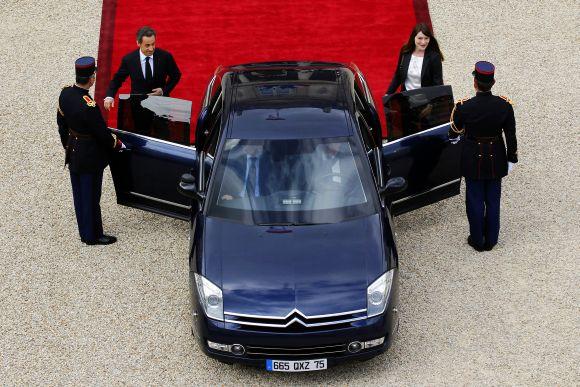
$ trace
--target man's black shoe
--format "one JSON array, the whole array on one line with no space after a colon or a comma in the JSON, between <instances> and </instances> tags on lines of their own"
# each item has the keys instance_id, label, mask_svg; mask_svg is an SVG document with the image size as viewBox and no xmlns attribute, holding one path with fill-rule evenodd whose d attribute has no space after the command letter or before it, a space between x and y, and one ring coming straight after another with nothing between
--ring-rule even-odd
<instances>
[{"instance_id":1,"label":"man's black shoe","mask_svg":"<svg viewBox=\"0 0 580 387\"><path fill-rule=\"evenodd\" d=\"M85 241L83 240L84 243L88 245L106 245L114 243L118 240L115 236L104 235L99 238L93 241Z\"/></svg>"},{"instance_id":2,"label":"man's black shoe","mask_svg":"<svg viewBox=\"0 0 580 387\"><path fill-rule=\"evenodd\" d=\"M484 246L484 250L487 251L491 251L495 245L490 245L486 243Z\"/></svg>"},{"instance_id":3,"label":"man's black shoe","mask_svg":"<svg viewBox=\"0 0 580 387\"><path fill-rule=\"evenodd\" d=\"M483 250L485 249L481 246L476 245L473 241L471 237L472 236L468 236L467 241L468 244L474 249L479 252L485 251Z\"/></svg>"}]
</instances>

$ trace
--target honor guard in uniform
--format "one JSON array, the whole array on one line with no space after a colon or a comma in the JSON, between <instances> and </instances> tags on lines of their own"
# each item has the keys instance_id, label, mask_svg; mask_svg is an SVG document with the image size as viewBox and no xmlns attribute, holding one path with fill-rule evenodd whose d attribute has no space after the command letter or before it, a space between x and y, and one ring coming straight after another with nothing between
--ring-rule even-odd
<instances>
[{"instance_id":1,"label":"honor guard in uniform","mask_svg":"<svg viewBox=\"0 0 580 387\"><path fill-rule=\"evenodd\" d=\"M103 234L100 205L103 170L107 165L112 152L120 150L125 147L120 140L109 131L99 108L89 93L89 89L95 82L96 70L95 59L91 57L82 57L75 61L76 83L71 86L64 87L59 96L57 116L58 129L62 144L65 149L65 162L69 167L76 217L81 241L89 245L99 244L104 245L114 243L117 238Z\"/></svg>"},{"instance_id":2,"label":"honor guard in uniform","mask_svg":"<svg viewBox=\"0 0 580 387\"><path fill-rule=\"evenodd\" d=\"M470 228L468 242L476 251L491 250L498 241L500 222L501 179L506 176L518 159L514 112L511 100L507 97L492 95L491 89L495 82L494 76L495 68L491 62L481 61L476 63L473 73L476 96L472 98L458 101L455 106L451 115L451 128L449 134L452 142L456 143L462 136L461 172L466 184L466 210ZM501 133L505 136L505 143Z\"/></svg>"}]
</instances>

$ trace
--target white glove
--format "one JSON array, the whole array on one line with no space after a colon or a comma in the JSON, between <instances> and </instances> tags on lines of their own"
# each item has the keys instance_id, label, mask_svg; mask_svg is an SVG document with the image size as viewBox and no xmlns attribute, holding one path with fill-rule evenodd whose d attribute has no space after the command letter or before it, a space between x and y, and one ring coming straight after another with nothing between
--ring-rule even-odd
<instances>
[{"instance_id":1,"label":"white glove","mask_svg":"<svg viewBox=\"0 0 580 387\"><path fill-rule=\"evenodd\" d=\"M515 165L515 163L509 162L508 163L508 173L510 173L513 169Z\"/></svg>"},{"instance_id":2,"label":"white glove","mask_svg":"<svg viewBox=\"0 0 580 387\"><path fill-rule=\"evenodd\" d=\"M106 97L104 100L104 107L108 112L113 106L114 108L114 98L110 97Z\"/></svg>"},{"instance_id":3,"label":"white glove","mask_svg":"<svg viewBox=\"0 0 580 387\"><path fill-rule=\"evenodd\" d=\"M460 138L462 137L458 136L454 138L450 138L450 143L453 144L457 144L460 140Z\"/></svg>"},{"instance_id":4,"label":"white glove","mask_svg":"<svg viewBox=\"0 0 580 387\"><path fill-rule=\"evenodd\" d=\"M123 144L121 146L121 150L126 149L127 149L127 148L124 143L120 143Z\"/></svg>"}]
</instances>

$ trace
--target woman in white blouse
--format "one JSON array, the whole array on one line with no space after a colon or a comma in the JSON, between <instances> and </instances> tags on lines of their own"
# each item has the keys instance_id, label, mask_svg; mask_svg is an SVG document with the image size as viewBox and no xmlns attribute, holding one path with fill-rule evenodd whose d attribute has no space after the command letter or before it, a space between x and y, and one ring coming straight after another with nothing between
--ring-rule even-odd
<instances>
[{"instance_id":1,"label":"woman in white blouse","mask_svg":"<svg viewBox=\"0 0 580 387\"><path fill-rule=\"evenodd\" d=\"M396 70L386 94L392 94L396 92L400 86L402 91L411 90L423 87L443 85L442 72L442 67L443 55L439 47L438 43L429 27L423 23L419 23L414 28L410 36L408 41L401 49Z\"/></svg>"}]
</instances>

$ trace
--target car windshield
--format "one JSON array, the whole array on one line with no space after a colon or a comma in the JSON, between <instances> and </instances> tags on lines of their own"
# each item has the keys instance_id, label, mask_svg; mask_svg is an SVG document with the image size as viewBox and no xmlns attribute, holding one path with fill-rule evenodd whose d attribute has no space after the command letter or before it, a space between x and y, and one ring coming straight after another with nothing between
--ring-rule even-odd
<instances>
[{"instance_id":1,"label":"car windshield","mask_svg":"<svg viewBox=\"0 0 580 387\"><path fill-rule=\"evenodd\" d=\"M249 224L272 225L288 225L334 223L357 217L369 215L377 212L376 194L370 189L374 183L364 164L355 144L349 136L323 139L309 138L304 139L260 140L227 139L212 180L209 194L208 215L238 221Z\"/></svg>"}]
</instances>

